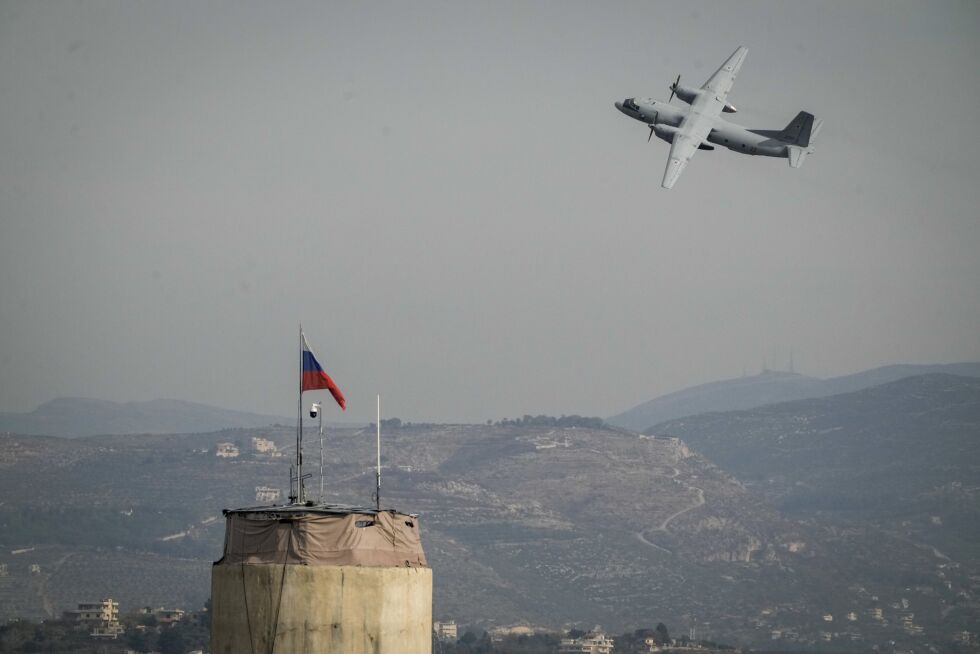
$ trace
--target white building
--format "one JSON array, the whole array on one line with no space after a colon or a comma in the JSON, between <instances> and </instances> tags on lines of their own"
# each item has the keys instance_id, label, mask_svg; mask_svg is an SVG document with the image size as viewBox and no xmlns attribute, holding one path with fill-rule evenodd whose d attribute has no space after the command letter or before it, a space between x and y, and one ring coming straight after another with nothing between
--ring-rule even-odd
<instances>
[{"instance_id":1,"label":"white building","mask_svg":"<svg viewBox=\"0 0 980 654\"><path fill-rule=\"evenodd\" d=\"M240 452L238 446L230 442L225 442L221 443L218 443L216 449L216 456L224 458L234 458L239 456Z\"/></svg>"},{"instance_id":2,"label":"white building","mask_svg":"<svg viewBox=\"0 0 980 654\"><path fill-rule=\"evenodd\" d=\"M119 621L119 604L110 598L98 602L78 603L77 609L63 613L66 619L92 626L90 636L97 638L106 638L115 639L123 633L123 628Z\"/></svg>"},{"instance_id":3,"label":"white building","mask_svg":"<svg viewBox=\"0 0 980 654\"><path fill-rule=\"evenodd\" d=\"M270 503L278 501L281 496L281 490L278 488L263 486L255 486L255 501L261 503Z\"/></svg>"},{"instance_id":4,"label":"white building","mask_svg":"<svg viewBox=\"0 0 980 654\"><path fill-rule=\"evenodd\" d=\"M455 621L442 622L434 621L433 624L433 631L438 641L455 643L458 639L458 627Z\"/></svg>"},{"instance_id":5,"label":"white building","mask_svg":"<svg viewBox=\"0 0 980 654\"><path fill-rule=\"evenodd\" d=\"M501 640L505 637L510 636L529 636L535 634L538 630L530 626L521 624L506 626L499 626L489 629L488 632L492 640Z\"/></svg>"},{"instance_id":6,"label":"white building","mask_svg":"<svg viewBox=\"0 0 980 654\"><path fill-rule=\"evenodd\" d=\"M179 621L183 618L185 611L181 609L167 609L162 607L154 611L154 615L159 623L164 624L171 624Z\"/></svg>"},{"instance_id":7,"label":"white building","mask_svg":"<svg viewBox=\"0 0 980 654\"><path fill-rule=\"evenodd\" d=\"M579 638L565 638L561 639L558 650L559 654L612 654L615 641L601 633L595 632L591 632Z\"/></svg>"},{"instance_id":8,"label":"white building","mask_svg":"<svg viewBox=\"0 0 980 654\"><path fill-rule=\"evenodd\" d=\"M271 456L278 456L278 452L277 447L274 441L260 437L252 437L251 441L252 443L252 448L256 453Z\"/></svg>"}]
</instances>

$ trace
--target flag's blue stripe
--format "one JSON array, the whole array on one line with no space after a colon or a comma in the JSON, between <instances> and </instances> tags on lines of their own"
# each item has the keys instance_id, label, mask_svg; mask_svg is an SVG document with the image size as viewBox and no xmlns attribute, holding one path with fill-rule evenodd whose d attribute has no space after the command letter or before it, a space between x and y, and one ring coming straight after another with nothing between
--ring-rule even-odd
<instances>
[{"instance_id":1,"label":"flag's blue stripe","mask_svg":"<svg viewBox=\"0 0 980 654\"><path fill-rule=\"evenodd\" d=\"M309 371L322 371L322 368L310 351L303 350L303 358L302 369L304 372Z\"/></svg>"}]
</instances>

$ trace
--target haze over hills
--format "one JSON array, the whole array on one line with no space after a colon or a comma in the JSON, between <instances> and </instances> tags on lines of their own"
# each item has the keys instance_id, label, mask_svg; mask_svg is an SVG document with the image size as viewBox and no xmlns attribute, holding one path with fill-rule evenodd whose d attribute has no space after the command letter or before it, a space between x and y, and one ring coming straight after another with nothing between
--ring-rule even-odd
<instances>
[{"instance_id":1,"label":"haze over hills","mask_svg":"<svg viewBox=\"0 0 980 654\"><path fill-rule=\"evenodd\" d=\"M124 403L84 398L60 398L44 403L29 413L0 412L0 433L46 435L68 437L115 434L202 433L223 429L258 427L275 424L295 424L295 419L230 410L181 400L167 399Z\"/></svg>"},{"instance_id":2,"label":"haze over hills","mask_svg":"<svg viewBox=\"0 0 980 654\"><path fill-rule=\"evenodd\" d=\"M507 421L496 425L405 425L385 430L383 505L420 513L425 548L435 575L435 617L488 626L524 621L543 626L602 624L613 632L661 620L682 632L695 623L728 643L771 647L774 631L788 648L817 643L829 650L862 651L891 639L910 649L936 642L980 622L980 567L967 550L977 517L976 441L980 380L939 375L913 378L852 394L675 421L652 437L594 425L577 427ZM281 427L182 435L104 436L86 438L0 437L0 559L10 574L0 580L0 616L44 617L91 596L116 596L127 606L178 604L193 609L207 598L209 565L220 550L223 534L222 508L256 504L256 486L284 489L294 431ZM364 505L373 491L373 432L369 429L331 429L327 436L327 491L330 501ZM852 514L846 505L861 483L861 461L889 446L898 450L868 469L868 496L882 500ZM287 456L262 454L252 448L252 436L272 439ZM856 448L837 458L823 456L817 444L840 449L852 440ZM215 456L218 442L238 443L239 457ZM677 434L714 452L723 466L695 451ZM822 510L819 499L844 500L836 515ZM811 505L786 502L796 492ZM755 469L747 462L738 457L763 458ZM41 574L29 574L30 563L40 564Z\"/></svg>"},{"instance_id":3,"label":"haze over hills","mask_svg":"<svg viewBox=\"0 0 980 654\"><path fill-rule=\"evenodd\" d=\"M782 371L764 371L757 375L712 382L677 391L648 401L607 419L609 424L637 431L645 430L658 423L707 412L746 409L781 402L840 394L921 374L943 373L980 378L980 363L967 363L918 365L910 364L890 365L834 378L822 379Z\"/></svg>"},{"instance_id":4,"label":"haze over hills","mask_svg":"<svg viewBox=\"0 0 980 654\"><path fill-rule=\"evenodd\" d=\"M295 425L295 417L268 415L227 409L176 399L160 399L138 402L121 402L75 397L53 399L28 412L0 412L0 433L44 435L67 437L124 434L203 433L225 429L253 428L276 424ZM780 371L766 371L758 375L708 383L661 396L608 419L607 423L639 432L659 422L701 413L749 408L810 397L821 397L855 390L919 374L939 372L980 378L980 363L928 365L893 365L825 380ZM334 426L357 426L352 424L330 423Z\"/></svg>"}]
</instances>

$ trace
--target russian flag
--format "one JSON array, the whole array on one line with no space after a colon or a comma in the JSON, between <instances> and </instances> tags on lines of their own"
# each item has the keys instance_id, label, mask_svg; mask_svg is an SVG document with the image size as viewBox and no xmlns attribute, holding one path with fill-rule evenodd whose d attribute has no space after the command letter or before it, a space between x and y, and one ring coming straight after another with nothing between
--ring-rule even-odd
<instances>
[{"instance_id":1,"label":"russian flag","mask_svg":"<svg viewBox=\"0 0 980 654\"><path fill-rule=\"evenodd\" d=\"M301 392L312 390L327 389L341 408L345 411L346 405L345 399L339 388L331 378L323 369L315 357L304 335L302 335L302 360L301 383Z\"/></svg>"}]
</instances>

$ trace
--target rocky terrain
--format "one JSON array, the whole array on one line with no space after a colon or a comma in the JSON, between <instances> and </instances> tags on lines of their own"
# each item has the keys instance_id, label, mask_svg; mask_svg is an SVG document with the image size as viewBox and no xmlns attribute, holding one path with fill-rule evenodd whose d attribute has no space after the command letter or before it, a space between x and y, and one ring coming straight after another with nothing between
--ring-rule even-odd
<instances>
[{"instance_id":1,"label":"rocky terrain","mask_svg":"<svg viewBox=\"0 0 980 654\"><path fill-rule=\"evenodd\" d=\"M904 379L852 393L773 405L747 411L713 413L662 423L647 430L651 433L680 437L762 497L784 517L827 529L834 536L824 544L846 554L855 538L875 543L866 553L874 560L855 559L861 564L853 573L890 582L903 589L899 621L914 624L932 614L937 629L975 631L980 621L980 473L980 379L932 373ZM910 545L927 555L924 559L907 556Z\"/></svg>"},{"instance_id":2,"label":"rocky terrain","mask_svg":"<svg viewBox=\"0 0 980 654\"><path fill-rule=\"evenodd\" d=\"M777 408L766 432L755 422L722 430L750 417L741 411L659 426L651 436L605 427L563 427L529 424L388 426L384 433L382 504L421 514L424 544L435 575L434 616L487 627L522 622L549 627L602 625L614 632L660 621L741 645L771 644L775 635L781 648L815 647L843 651L869 650L876 643L941 644L977 624L977 570L961 550L919 537L914 517L905 532L886 522L831 520L787 502L796 488L819 488L821 458L802 451L797 466L775 460L791 433L831 429L798 407ZM87 599L113 596L129 607L166 604L196 608L208 597L209 562L218 556L223 536L222 508L256 504L256 486L285 489L294 431L281 427L180 435L106 436L82 439L0 436L0 564L8 566L0 581L0 617L44 617ZM326 500L346 504L368 504L374 487L372 429L329 430L326 440ZM930 398L923 398L915 428L939 450L947 446L943 430L962 422L964 442L977 433L969 411L929 411ZM976 492L972 478L938 475L929 463L918 480L915 468L900 468L910 488L932 488L937 500ZM837 432L868 413L866 407L849 411L853 397L823 399L827 416L840 415ZM769 437L740 461L724 447L740 433ZM898 407L924 388L885 387L875 392ZM284 457L255 451L252 437L272 439ZM238 444L238 457L216 457L218 443ZM317 459L315 436L309 431L307 464ZM964 467L977 460L970 449L956 451ZM839 476L822 489L847 489ZM952 393L969 404L972 389ZM950 522L958 509L938 516Z\"/></svg>"}]
</instances>

